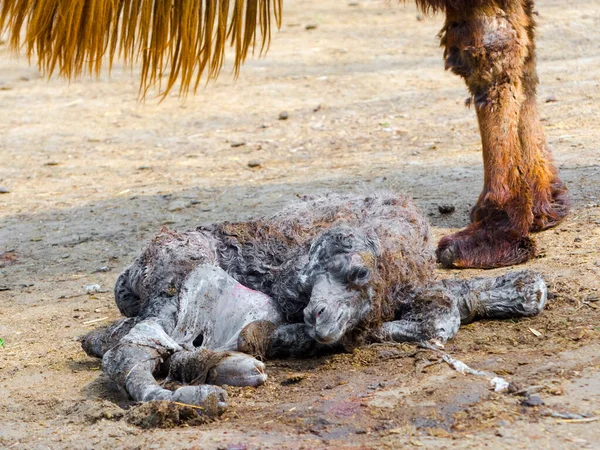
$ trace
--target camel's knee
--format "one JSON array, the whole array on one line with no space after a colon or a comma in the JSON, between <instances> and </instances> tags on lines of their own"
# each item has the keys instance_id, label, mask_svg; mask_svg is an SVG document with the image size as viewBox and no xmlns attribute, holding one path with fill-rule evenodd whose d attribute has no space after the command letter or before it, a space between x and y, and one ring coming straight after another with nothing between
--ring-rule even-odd
<instances>
[{"instance_id":1,"label":"camel's knee","mask_svg":"<svg viewBox=\"0 0 600 450\"><path fill-rule=\"evenodd\" d=\"M441 44L444 49L445 68L464 78L469 88L476 106L482 106L492 104L507 92L514 91L514 87L521 83L525 62L531 50L526 25L527 16L516 14L509 16L502 10L498 10L493 13L478 11L455 17L449 17L441 33Z\"/></svg>"},{"instance_id":2,"label":"camel's knee","mask_svg":"<svg viewBox=\"0 0 600 450\"><path fill-rule=\"evenodd\" d=\"M456 335L460 326L460 314L456 308L452 308L444 311L440 310L435 314L418 317L397 320L383 323L381 327L373 332L374 341L413 342L427 341L433 338L444 343Z\"/></svg>"}]
</instances>

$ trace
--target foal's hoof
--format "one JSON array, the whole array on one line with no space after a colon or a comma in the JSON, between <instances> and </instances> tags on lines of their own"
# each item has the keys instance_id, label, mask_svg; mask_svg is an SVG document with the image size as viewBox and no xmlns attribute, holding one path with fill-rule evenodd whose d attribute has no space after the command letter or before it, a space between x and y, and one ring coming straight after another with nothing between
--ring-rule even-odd
<instances>
[{"instance_id":1,"label":"foal's hoof","mask_svg":"<svg viewBox=\"0 0 600 450\"><path fill-rule=\"evenodd\" d=\"M227 398L227 392L223 389L217 386L209 385L202 385L198 386L186 386L179 388L173 392L170 400L175 402L202 407L204 413L210 416L216 416L222 414L228 406L226 402Z\"/></svg>"},{"instance_id":2,"label":"foal's hoof","mask_svg":"<svg viewBox=\"0 0 600 450\"><path fill-rule=\"evenodd\" d=\"M480 221L472 224L464 230L440 239L436 253L438 262L445 268L476 268L487 269L524 263L535 255L535 245L529 237L521 236L499 229L491 229L483 228Z\"/></svg>"},{"instance_id":3,"label":"foal's hoof","mask_svg":"<svg viewBox=\"0 0 600 450\"><path fill-rule=\"evenodd\" d=\"M223 359L214 367L209 372L207 379L207 383L218 385L243 386L249 386L256 387L264 384L267 379L267 375L265 372L265 367L263 363L252 357L242 353L233 352Z\"/></svg>"},{"instance_id":4,"label":"foal's hoof","mask_svg":"<svg viewBox=\"0 0 600 450\"><path fill-rule=\"evenodd\" d=\"M494 308L487 308L484 315L488 318L497 319L508 319L518 317L531 317L540 314L546 305L548 294L548 288L541 274L528 270L517 271L509 272L495 279L489 298L494 301Z\"/></svg>"}]
</instances>

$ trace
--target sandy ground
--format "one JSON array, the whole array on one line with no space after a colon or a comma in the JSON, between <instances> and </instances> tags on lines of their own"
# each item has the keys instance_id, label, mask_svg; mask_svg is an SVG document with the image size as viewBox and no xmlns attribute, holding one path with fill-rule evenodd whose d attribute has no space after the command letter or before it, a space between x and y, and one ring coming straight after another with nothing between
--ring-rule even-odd
<instances>
[{"instance_id":1,"label":"sandy ground","mask_svg":"<svg viewBox=\"0 0 600 450\"><path fill-rule=\"evenodd\" d=\"M493 393L485 380L455 373L433 354L410 345L368 347L353 353L305 361L269 361L270 380L260 389L230 389L231 409L219 420L205 425L143 430L120 418L130 402L99 374L100 362L84 355L76 337L119 316L110 293L116 277L161 225L182 229L217 220L237 220L274 211L297 195L326 190L344 191L389 188L411 194L430 219L437 238L467 224L469 210L482 184L480 145L473 111L462 106L467 94L461 80L443 71L436 35L442 18L421 19L414 8L381 1L285 0L285 21L266 59L249 61L237 82L228 73L186 101L171 96L161 103L151 96L144 104L137 103L137 71L117 70L97 81L44 80L24 59L11 59L5 44L0 45L0 186L9 192L0 195L0 336L6 345L0 349L0 448L28 448L397 448L404 446L436 448L600 448L600 385L600 124L600 4L594 0L539 0L540 107L549 141L573 201L573 213L558 227L535 236L541 254L526 266L544 273L553 294L546 311L537 319L476 323L463 328L446 350L477 368L495 371L546 403L532 408L522 405L523 396ZM588 421L567 421L549 416L552 412L586 414ZM480 271L439 271L439 276L473 276ZM443 216L437 211L440 204L454 204L456 213ZM100 293L85 294L84 285L100 284ZM289 120L277 120L281 111L288 111Z\"/></svg>"}]
</instances>

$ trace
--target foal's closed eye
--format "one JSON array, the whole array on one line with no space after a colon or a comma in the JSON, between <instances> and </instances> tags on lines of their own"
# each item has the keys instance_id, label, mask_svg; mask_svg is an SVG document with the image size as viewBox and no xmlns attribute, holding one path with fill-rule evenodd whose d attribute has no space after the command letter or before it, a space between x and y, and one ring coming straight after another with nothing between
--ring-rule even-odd
<instances>
[{"instance_id":1,"label":"foal's closed eye","mask_svg":"<svg viewBox=\"0 0 600 450\"><path fill-rule=\"evenodd\" d=\"M371 274L369 269L365 267L354 267L349 271L348 276L348 282L359 285L364 285L369 281Z\"/></svg>"}]
</instances>

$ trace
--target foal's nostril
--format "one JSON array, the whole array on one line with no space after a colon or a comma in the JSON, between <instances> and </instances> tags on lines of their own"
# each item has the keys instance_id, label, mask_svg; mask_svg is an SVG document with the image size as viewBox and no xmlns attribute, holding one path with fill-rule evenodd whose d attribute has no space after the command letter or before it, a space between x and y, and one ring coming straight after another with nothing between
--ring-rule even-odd
<instances>
[{"instance_id":1,"label":"foal's nostril","mask_svg":"<svg viewBox=\"0 0 600 450\"><path fill-rule=\"evenodd\" d=\"M316 315L317 318L325 312L326 308L324 305L323 307L321 307L318 311Z\"/></svg>"}]
</instances>

